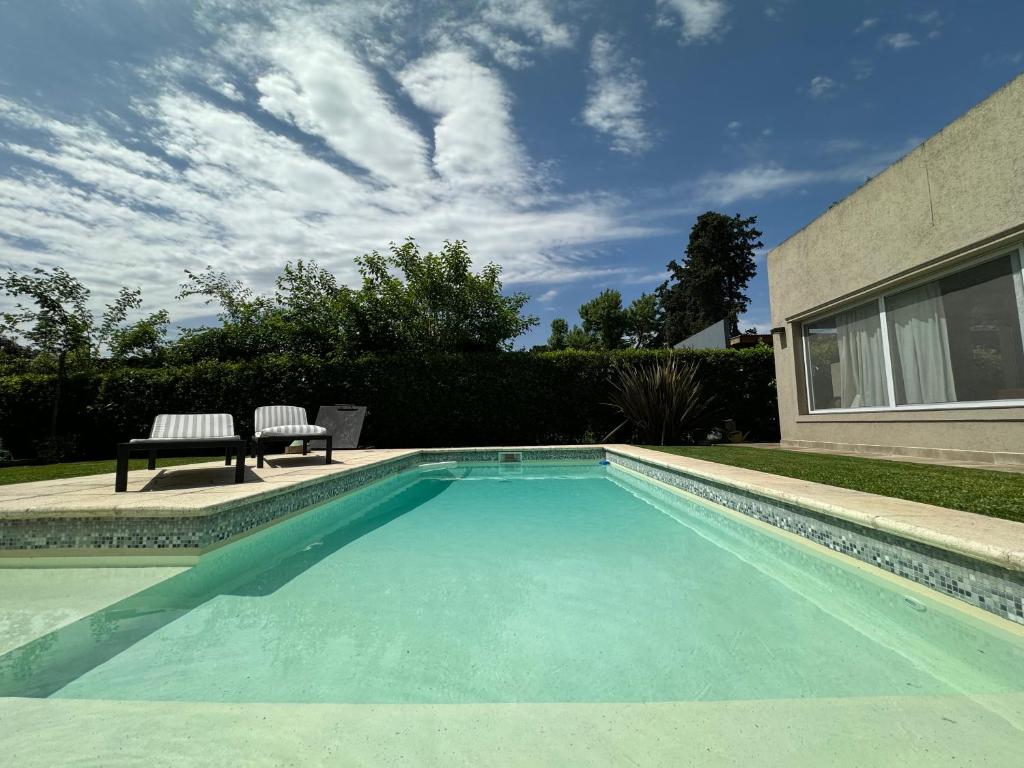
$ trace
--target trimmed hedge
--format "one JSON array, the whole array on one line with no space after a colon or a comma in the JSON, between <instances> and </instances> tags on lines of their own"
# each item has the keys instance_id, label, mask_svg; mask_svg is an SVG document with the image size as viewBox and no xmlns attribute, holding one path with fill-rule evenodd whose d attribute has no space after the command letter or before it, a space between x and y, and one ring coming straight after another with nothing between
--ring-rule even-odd
<instances>
[{"instance_id":1,"label":"trimmed hedge","mask_svg":"<svg viewBox=\"0 0 1024 768\"><path fill-rule=\"evenodd\" d=\"M94 458L111 456L116 442L145 435L156 412L231 412L241 435L251 435L253 410L262 404L289 403L307 406L312 416L322 403L351 402L370 406L362 441L378 447L418 447L574 443L600 440L620 421L608 405L608 372L615 361L650 361L670 353L664 350L596 352L570 350L557 352L510 352L428 356L381 354L334 360L288 357L266 357L243 363L210 362L177 368L121 368L73 376L66 386L59 432L73 436L78 456ZM760 347L742 350L681 351L674 353L685 359L697 359L722 418L731 418L754 439L771 440L778 438L777 410L772 349ZM0 437L17 458L33 455L35 441L46 436L54 377L35 373L0 377Z\"/></svg>"}]
</instances>

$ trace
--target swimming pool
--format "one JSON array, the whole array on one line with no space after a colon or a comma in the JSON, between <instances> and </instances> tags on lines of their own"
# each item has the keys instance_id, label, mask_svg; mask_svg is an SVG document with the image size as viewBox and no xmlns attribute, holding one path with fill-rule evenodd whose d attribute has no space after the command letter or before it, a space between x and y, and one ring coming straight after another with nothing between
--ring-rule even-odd
<instances>
[{"instance_id":1,"label":"swimming pool","mask_svg":"<svg viewBox=\"0 0 1024 768\"><path fill-rule=\"evenodd\" d=\"M465 464L404 472L274 525L203 556L190 570L0 657L0 696L128 701L377 704L624 703L925 698L957 701L1009 738L1024 726L1018 695L1024 692L1024 633L901 582L616 467L591 463Z\"/></svg>"}]
</instances>

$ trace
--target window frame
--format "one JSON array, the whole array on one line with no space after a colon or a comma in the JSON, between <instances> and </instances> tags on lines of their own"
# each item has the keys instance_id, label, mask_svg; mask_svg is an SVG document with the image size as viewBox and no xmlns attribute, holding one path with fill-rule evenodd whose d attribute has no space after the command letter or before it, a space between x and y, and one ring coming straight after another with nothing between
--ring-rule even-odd
<instances>
[{"instance_id":1,"label":"window frame","mask_svg":"<svg viewBox=\"0 0 1024 768\"><path fill-rule=\"evenodd\" d=\"M1024 341L1024 243L950 267L923 278L888 288L873 299L862 299L804 319L800 323L800 334L803 359L805 398L808 415L833 414L885 413L894 412L1024 407L1024 399L1010 399L898 405L896 401L894 376L885 301L886 297L960 273L989 262L1009 257L1011 261L1011 273L1018 309L1018 320L1021 326L1021 336ZM883 406L868 406L852 408L814 408L810 366L808 326L819 320L832 316L845 309L869 304L876 300L881 325L884 368L888 404Z\"/></svg>"}]
</instances>

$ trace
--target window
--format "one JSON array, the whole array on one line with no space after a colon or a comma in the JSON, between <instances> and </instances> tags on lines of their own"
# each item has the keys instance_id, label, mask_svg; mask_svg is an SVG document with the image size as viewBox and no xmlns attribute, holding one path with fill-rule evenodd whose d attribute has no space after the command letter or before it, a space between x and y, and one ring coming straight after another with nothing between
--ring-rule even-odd
<instances>
[{"instance_id":1,"label":"window","mask_svg":"<svg viewBox=\"0 0 1024 768\"><path fill-rule=\"evenodd\" d=\"M810 410L877 408L1014 400L1024 400L1024 293L1019 256L1012 253L804 325L804 347Z\"/></svg>"},{"instance_id":2,"label":"window","mask_svg":"<svg viewBox=\"0 0 1024 768\"><path fill-rule=\"evenodd\" d=\"M812 408L817 409L873 407L888 405L881 325L877 300L820 320L806 327L807 350Z\"/></svg>"}]
</instances>

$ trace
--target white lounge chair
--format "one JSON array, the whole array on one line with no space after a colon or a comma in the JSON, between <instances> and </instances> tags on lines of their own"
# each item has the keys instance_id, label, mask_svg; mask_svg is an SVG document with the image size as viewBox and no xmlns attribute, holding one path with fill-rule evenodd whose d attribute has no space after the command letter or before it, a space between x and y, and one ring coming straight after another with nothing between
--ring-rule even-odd
<instances>
[{"instance_id":1,"label":"white lounge chair","mask_svg":"<svg viewBox=\"0 0 1024 768\"><path fill-rule=\"evenodd\" d=\"M230 466L233 453L237 456L234 479L236 483L244 482L244 461L246 441L235 433L232 414L193 413L189 414L160 414L155 417L149 437L118 444L115 483L115 492L127 491L127 480L128 464L131 453L147 452L149 458L148 469L155 470L157 453L161 449L181 449L220 448L225 450L225 465Z\"/></svg>"},{"instance_id":2,"label":"white lounge chair","mask_svg":"<svg viewBox=\"0 0 1024 768\"><path fill-rule=\"evenodd\" d=\"M310 441L314 439L325 441L326 464L330 464L332 460L332 434L324 427L309 424L305 409L297 406L277 405L256 408L254 418L255 432L254 437L258 469L263 467L264 447L267 442L290 442L294 440L301 440L303 444L303 455L307 454Z\"/></svg>"}]
</instances>

